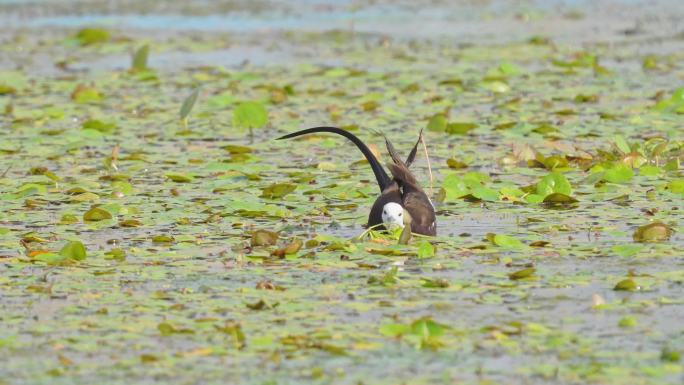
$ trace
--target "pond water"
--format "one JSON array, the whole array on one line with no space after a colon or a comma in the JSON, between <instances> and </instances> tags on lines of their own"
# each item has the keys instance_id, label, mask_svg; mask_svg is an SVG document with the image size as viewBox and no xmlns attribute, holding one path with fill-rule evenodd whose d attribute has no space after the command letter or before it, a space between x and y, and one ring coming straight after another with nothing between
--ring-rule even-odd
<instances>
[{"instance_id":1,"label":"pond water","mask_svg":"<svg viewBox=\"0 0 684 385\"><path fill-rule=\"evenodd\" d=\"M136 1L0 2L0 178L0 384L140 383L373 384L507 383L682 384L684 264L683 210L684 8L679 1L502 1L414 2L285 1L145 2ZM377 189L370 169L354 146L342 138L323 134L291 141L273 140L286 133L316 125L343 125L376 149L384 163L383 133L401 153L408 151L423 127L433 178L422 150L412 170L436 204L439 235L398 246L396 235L378 234L359 238ZM255 233L270 239L278 231L276 244L258 245Z\"/></svg>"}]
</instances>

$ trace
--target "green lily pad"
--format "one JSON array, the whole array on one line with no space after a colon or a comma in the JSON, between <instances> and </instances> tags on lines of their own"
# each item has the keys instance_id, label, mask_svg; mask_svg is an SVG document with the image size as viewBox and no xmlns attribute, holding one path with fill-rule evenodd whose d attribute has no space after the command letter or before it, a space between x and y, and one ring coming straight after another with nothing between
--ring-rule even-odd
<instances>
[{"instance_id":1,"label":"green lily pad","mask_svg":"<svg viewBox=\"0 0 684 385\"><path fill-rule=\"evenodd\" d=\"M108 211L98 207L94 207L84 213L83 218L84 222L95 222L110 219L112 219L112 214Z\"/></svg>"}]
</instances>

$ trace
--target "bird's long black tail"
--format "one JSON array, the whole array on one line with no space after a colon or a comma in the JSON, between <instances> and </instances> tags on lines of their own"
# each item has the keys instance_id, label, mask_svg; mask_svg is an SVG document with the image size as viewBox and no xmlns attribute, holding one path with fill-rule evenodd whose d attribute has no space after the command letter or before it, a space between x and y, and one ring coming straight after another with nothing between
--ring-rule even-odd
<instances>
[{"instance_id":1,"label":"bird's long black tail","mask_svg":"<svg viewBox=\"0 0 684 385\"><path fill-rule=\"evenodd\" d=\"M380 163L367 146L357 137L348 131L335 127L322 126L320 127L315 127L291 133L278 138L276 140L287 139L309 134L325 132L337 134L343 136L353 142L363 154L369 163L373 171L381 191L382 191L391 183L391 179L386 172Z\"/></svg>"}]
</instances>

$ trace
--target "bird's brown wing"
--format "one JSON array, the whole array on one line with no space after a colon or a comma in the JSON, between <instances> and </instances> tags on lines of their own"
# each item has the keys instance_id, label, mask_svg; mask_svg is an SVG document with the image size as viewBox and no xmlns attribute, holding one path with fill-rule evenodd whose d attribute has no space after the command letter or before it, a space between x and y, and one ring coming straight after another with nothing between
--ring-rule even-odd
<instances>
[{"instance_id":1,"label":"bird's brown wing","mask_svg":"<svg viewBox=\"0 0 684 385\"><path fill-rule=\"evenodd\" d=\"M398 163L386 163L387 167L389 168L394 179L398 182L401 187L405 187L414 188L420 191L422 191L418 185L417 181L413 175L403 162Z\"/></svg>"},{"instance_id":2,"label":"bird's brown wing","mask_svg":"<svg viewBox=\"0 0 684 385\"><path fill-rule=\"evenodd\" d=\"M436 217L434 208L426 194L420 187L412 174L404 164L389 163L387 165L402 191L402 206L408 211L412 218L411 228L413 232L428 235L436 235Z\"/></svg>"},{"instance_id":3,"label":"bird's brown wing","mask_svg":"<svg viewBox=\"0 0 684 385\"><path fill-rule=\"evenodd\" d=\"M412 192L404 194L403 199L403 207L411 216L411 229L413 233L428 235L436 235L436 215L433 207L425 193L421 192Z\"/></svg>"},{"instance_id":4,"label":"bird's brown wing","mask_svg":"<svg viewBox=\"0 0 684 385\"><path fill-rule=\"evenodd\" d=\"M417 153L418 144L420 143L420 139L422 134L422 129L420 133L418 139L414 145L405 162L401 160L392 144L386 136L385 138L386 146L389 154L394 164L398 164L405 165L408 169L413 162Z\"/></svg>"}]
</instances>

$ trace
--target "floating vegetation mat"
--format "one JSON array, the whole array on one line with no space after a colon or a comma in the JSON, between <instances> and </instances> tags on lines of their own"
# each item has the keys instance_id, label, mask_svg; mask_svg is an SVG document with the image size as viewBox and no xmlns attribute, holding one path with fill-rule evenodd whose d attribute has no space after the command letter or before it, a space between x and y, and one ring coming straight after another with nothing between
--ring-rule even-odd
<instances>
[{"instance_id":1,"label":"floating vegetation mat","mask_svg":"<svg viewBox=\"0 0 684 385\"><path fill-rule=\"evenodd\" d=\"M456 44L446 39L410 40L350 31L290 32L267 44L242 36L205 32L157 34L122 29L49 27L3 31L0 89L0 384L145 383L365 384L512 383L681 384L684 346L684 172L684 50L642 55L643 40L618 44L572 44L536 36L492 44ZM377 150L382 163L388 162L381 133L390 138L399 152L406 155L423 128L434 176L431 182L422 150L412 168L438 210L438 237L414 237L408 245L398 245L399 234L366 233L363 225L378 190L368 164L352 144L337 135L317 135L280 142L273 138L317 124L345 127ZM251 53L271 58L268 64L220 65ZM662 42L683 45L676 34Z\"/></svg>"}]
</instances>

